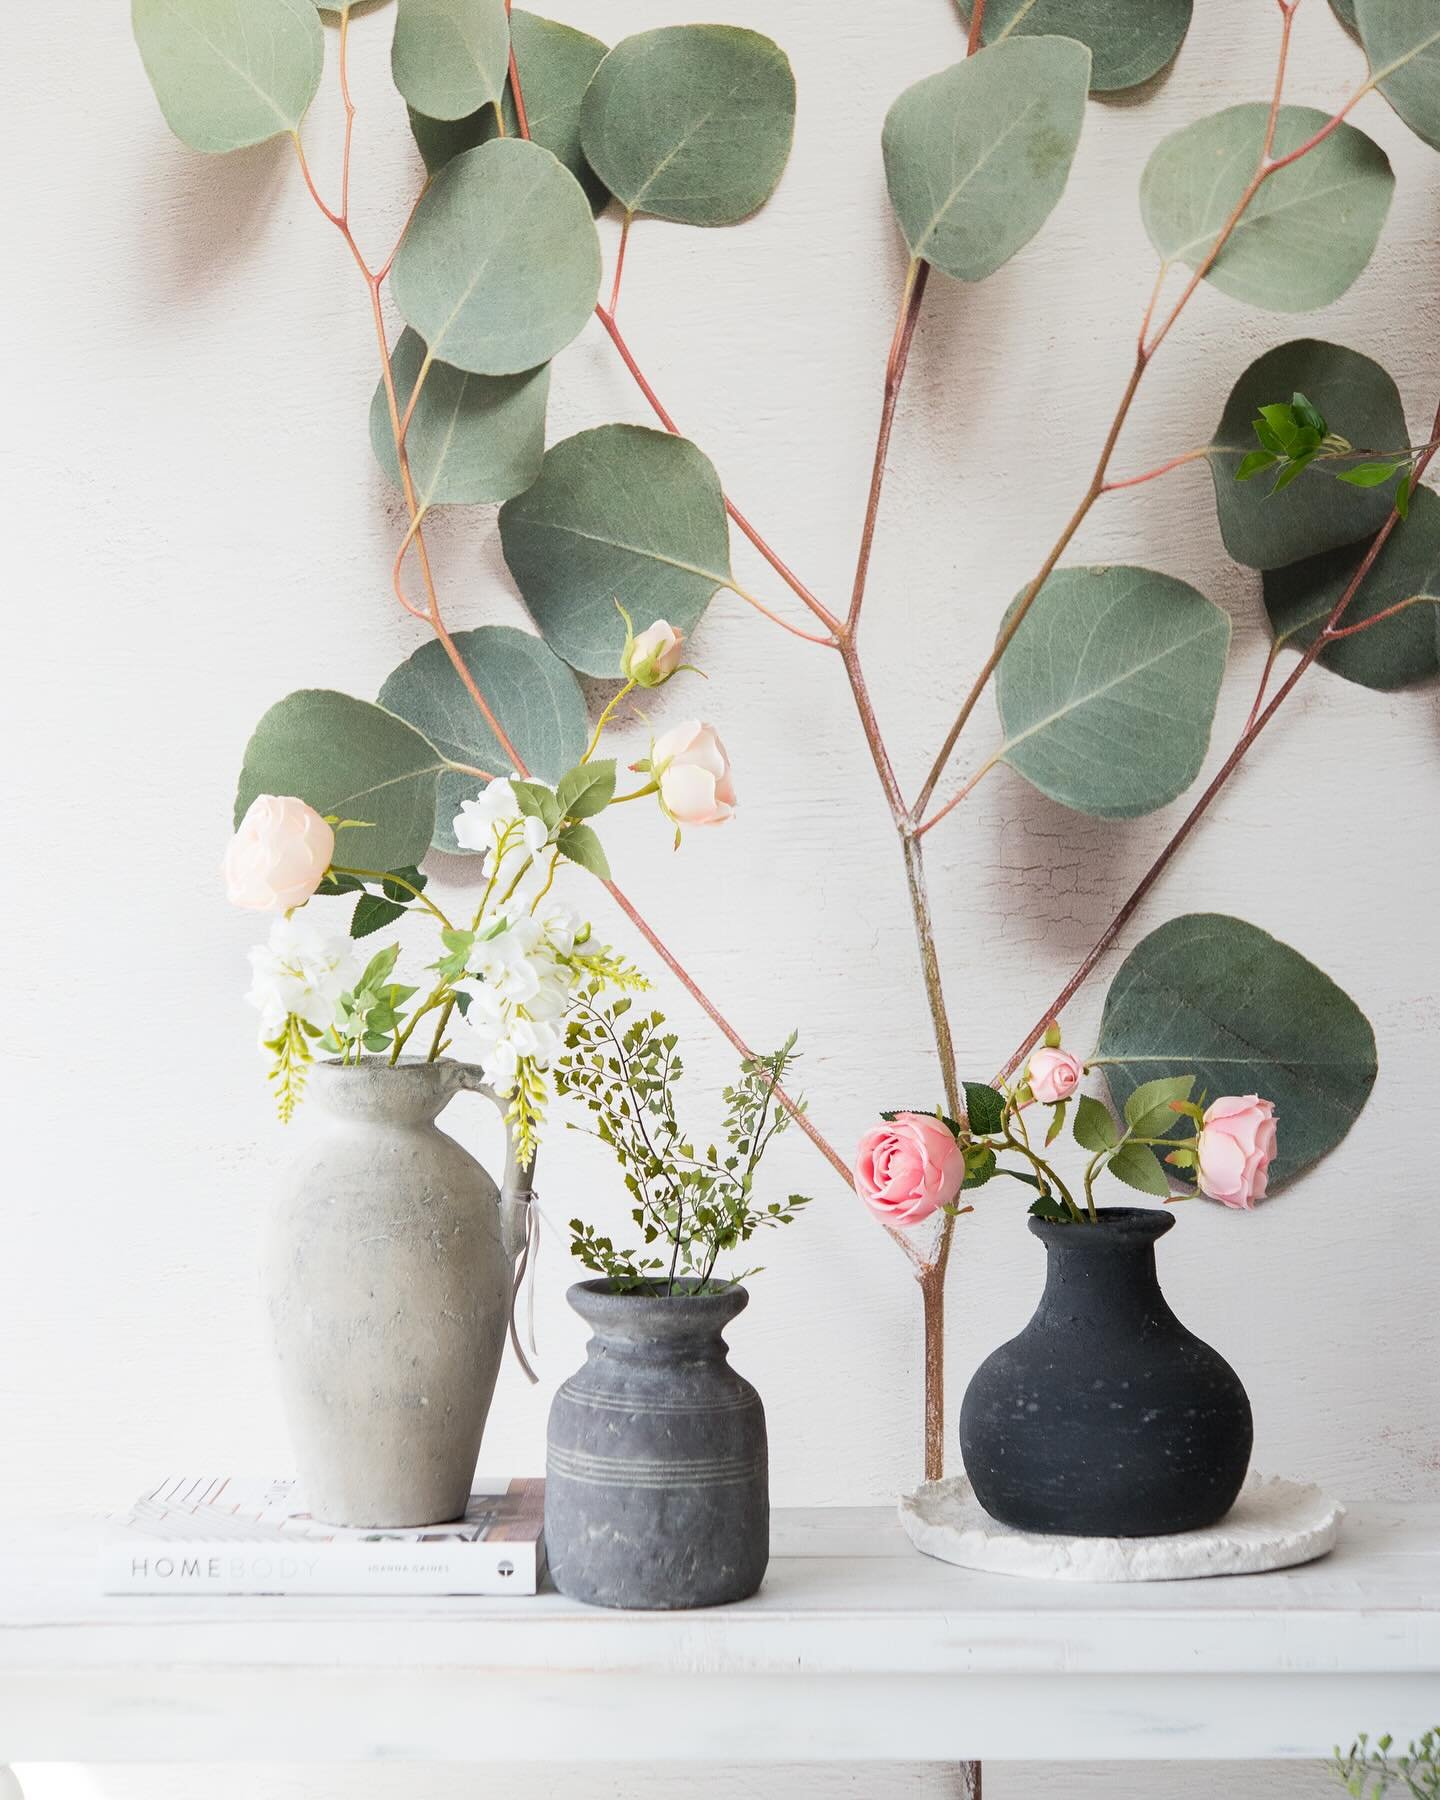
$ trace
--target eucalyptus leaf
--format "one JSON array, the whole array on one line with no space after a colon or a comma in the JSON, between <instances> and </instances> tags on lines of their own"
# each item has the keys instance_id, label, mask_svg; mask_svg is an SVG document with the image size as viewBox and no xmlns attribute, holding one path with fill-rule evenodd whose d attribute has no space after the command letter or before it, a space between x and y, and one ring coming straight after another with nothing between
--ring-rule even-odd
<instances>
[{"instance_id":1,"label":"eucalyptus leaf","mask_svg":"<svg viewBox=\"0 0 1440 1800\"><path fill-rule=\"evenodd\" d=\"M1231 630L1226 613L1188 584L1145 568L1116 566L1057 570L1046 582L1000 661L996 688L1005 738L1000 755L1041 793L1073 809L1100 817L1132 817L1155 810L1185 791L1206 755Z\"/></svg>"},{"instance_id":2,"label":"eucalyptus leaf","mask_svg":"<svg viewBox=\"0 0 1440 1800\"><path fill-rule=\"evenodd\" d=\"M547 781L557 780L582 754L589 738L584 700L573 674L539 639L511 627L485 626L453 634L453 642L494 714L531 772ZM450 760L500 776L511 772L508 760L438 640L425 644L388 676L380 692L380 703L415 726ZM458 851L452 823L462 801L476 796L477 776L447 770L441 777L433 813L433 841L437 848Z\"/></svg>"},{"instance_id":3,"label":"eucalyptus leaf","mask_svg":"<svg viewBox=\"0 0 1440 1800\"><path fill-rule=\"evenodd\" d=\"M1212 441L1209 458L1221 531L1228 553L1240 563L1265 570L1374 534L1391 510L1390 494L1336 483L1326 470L1346 467L1344 463L1323 464L1277 498L1270 497L1267 480L1237 483L1236 471L1256 447L1252 422L1261 407L1297 390L1309 396L1331 425L1360 450L1374 453L1397 449L1409 442L1404 410L1394 381L1378 363L1346 347L1307 338L1284 343L1253 361L1231 390Z\"/></svg>"},{"instance_id":4,"label":"eucalyptus leaf","mask_svg":"<svg viewBox=\"0 0 1440 1800\"><path fill-rule=\"evenodd\" d=\"M415 111L437 120L457 120L501 99L508 76L510 37L505 0L399 0L392 49L392 76L397 90Z\"/></svg>"},{"instance_id":5,"label":"eucalyptus leaf","mask_svg":"<svg viewBox=\"0 0 1440 1800\"><path fill-rule=\"evenodd\" d=\"M602 41L576 29L517 8L510 15L510 38L524 100L529 136L552 153L580 180L595 213L604 208L610 194L585 160L580 137L580 114L585 90L608 49ZM428 171L433 174L456 155L498 136L495 109L487 105L460 120L433 120L411 109L410 124ZM523 136L508 84L502 102L506 136Z\"/></svg>"},{"instance_id":6,"label":"eucalyptus leaf","mask_svg":"<svg viewBox=\"0 0 1440 1800\"><path fill-rule=\"evenodd\" d=\"M1254 1093L1270 1100L1278 1112L1279 1153L1272 1172L1272 1187L1292 1179L1341 1140L1357 1118L1373 1086L1377 1068L1374 1035L1364 1015L1337 985L1298 952L1251 924L1220 914L1189 914L1171 921L1141 940L1116 973L1105 1002L1098 1050L1113 1097L1120 1105L1140 1083L1165 1075L1195 1074L1198 1098Z\"/></svg>"},{"instance_id":7,"label":"eucalyptus leaf","mask_svg":"<svg viewBox=\"0 0 1440 1800\"><path fill-rule=\"evenodd\" d=\"M447 763L435 746L403 719L381 707L332 690L313 689L294 692L271 707L260 720L245 752L235 807L237 823L257 794L296 795L322 814L367 822L337 833L336 862L343 866L385 871L418 863L430 846L438 783Z\"/></svg>"},{"instance_id":8,"label":"eucalyptus leaf","mask_svg":"<svg viewBox=\"0 0 1440 1800\"><path fill-rule=\"evenodd\" d=\"M170 129L191 148L208 153L226 153L297 129L317 91L323 70L324 34L313 0L132 0L132 27L148 77Z\"/></svg>"},{"instance_id":9,"label":"eucalyptus leaf","mask_svg":"<svg viewBox=\"0 0 1440 1800\"><path fill-rule=\"evenodd\" d=\"M796 97L793 73L785 53L767 36L727 24L672 25L627 37L614 47L597 69L585 95L581 115L581 138L587 162L626 209L700 227L734 224L754 213L772 194L784 170L793 140Z\"/></svg>"},{"instance_id":10,"label":"eucalyptus leaf","mask_svg":"<svg viewBox=\"0 0 1440 1800\"><path fill-rule=\"evenodd\" d=\"M539 473L544 452L545 418L549 387L549 364L511 376L476 376L436 361L428 373L405 434L407 456L417 497L424 506L504 501L528 487ZM372 446L382 469L398 489L400 476L388 396L382 379L372 399L369 422ZM398 408L402 421L426 353L422 338L407 327L390 356Z\"/></svg>"},{"instance_id":11,"label":"eucalyptus leaf","mask_svg":"<svg viewBox=\"0 0 1440 1800\"><path fill-rule=\"evenodd\" d=\"M1150 80L1175 58L1191 23L1194 0L989 0L982 20L982 42L988 46L1016 34L1066 37L1078 40L1092 51L1091 92L1120 91ZM974 0L961 0L967 25L973 15Z\"/></svg>"},{"instance_id":12,"label":"eucalyptus leaf","mask_svg":"<svg viewBox=\"0 0 1440 1800\"><path fill-rule=\"evenodd\" d=\"M1342 124L1312 150L1265 180L1204 277L1229 296L1275 311L1306 311L1329 304L1348 289L1370 260L1389 208L1395 182L1387 156L1370 138L1349 124ZM1257 169L1269 111L1264 103L1244 103L1201 119L1164 139L1145 165L1140 191L1142 215L1149 236L1164 259L1200 267ZM1278 117L1273 153L1278 158L1299 147L1328 122L1329 115L1309 107L1284 106Z\"/></svg>"},{"instance_id":13,"label":"eucalyptus leaf","mask_svg":"<svg viewBox=\"0 0 1440 1800\"><path fill-rule=\"evenodd\" d=\"M979 281L995 271L1036 234L1063 193L1083 121L1091 58L1083 45L1064 37L1014 38L996 44L905 90L889 110L881 143L890 198L910 253L958 280Z\"/></svg>"},{"instance_id":14,"label":"eucalyptus leaf","mask_svg":"<svg viewBox=\"0 0 1440 1800\"><path fill-rule=\"evenodd\" d=\"M391 283L400 313L441 361L474 374L504 375L532 369L549 360L581 331L598 295L601 267L599 243L588 201L574 176L548 151L524 139L498 139L456 157L439 172L419 204L395 260Z\"/></svg>"},{"instance_id":15,"label":"eucalyptus leaf","mask_svg":"<svg viewBox=\"0 0 1440 1800\"><path fill-rule=\"evenodd\" d=\"M719 481L709 460L688 440L647 428L612 423L577 434L548 450L537 482L500 510L503 553L529 610L552 648L583 673L612 678L618 675L627 631L618 606L643 623L662 617L687 634L693 630L717 588L731 580L728 528Z\"/></svg>"},{"instance_id":16,"label":"eucalyptus leaf","mask_svg":"<svg viewBox=\"0 0 1440 1800\"><path fill-rule=\"evenodd\" d=\"M1372 78L1402 120L1431 147L1440 149L1440 10L1433 0L1353 0L1354 24L1369 60Z\"/></svg>"},{"instance_id":17,"label":"eucalyptus leaf","mask_svg":"<svg viewBox=\"0 0 1440 1800\"><path fill-rule=\"evenodd\" d=\"M1433 678L1440 670L1440 656L1437 652L1437 621L1440 617L1440 498L1423 486L1414 493L1409 520L1393 531L1344 615L1344 625L1357 624L1416 595L1437 596L1435 603L1414 605L1390 620L1353 637L1339 639L1322 652L1319 661L1338 676L1369 688L1388 691ZM1264 574L1264 603L1276 637L1306 649L1350 583L1365 554L1366 544L1361 542Z\"/></svg>"},{"instance_id":18,"label":"eucalyptus leaf","mask_svg":"<svg viewBox=\"0 0 1440 1800\"><path fill-rule=\"evenodd\" d=\"M1353 35L1358 35L1358 24L1356 14L1356 0L1330 0L1331 7L1340 23Z\"/></svg>"}]
</instances>

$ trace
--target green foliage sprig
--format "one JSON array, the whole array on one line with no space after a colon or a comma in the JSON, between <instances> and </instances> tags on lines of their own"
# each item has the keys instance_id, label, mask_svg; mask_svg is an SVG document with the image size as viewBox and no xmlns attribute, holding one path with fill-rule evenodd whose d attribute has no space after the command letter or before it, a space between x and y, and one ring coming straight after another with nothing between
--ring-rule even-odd
<instances>
[{"instance_id":1,"label":"green foliage sprig","mask_svg":"<svg viewBox=\"0 0 1440 1800\"><path fill-rule=\"evenodd\" d=\"M1260 446L1242 459L1235 471L1235 480L1244 482L1271 468L1276 472L1270 495L1278 494L1314 463L1342 461L1350 466L1335 470L1336 480L1361 489L1381 487L1395 480L1394 506L1402 521L1408 517L1419 458L1436 445L1407 446L1399 452L1383 453L1356 449L1349 440L1330 429L1322 413L1298 390L1290 402L1262 405L1251 425Z\"/></svg>"},{"instance_id":2,"label":"green foliage sprig","mask_svg":"<svg viewBox=\"0 0 1440 1800\"><path fill-rule=\"evenodd\" d=\"M613 1150L633 1205L631 1215L643 1238L643 1248L626 1251L581 1219L571 1220L572 1252L584 1266L608 1279L614 1291L674 1295L683 1281L686 1291L717 1292L759 1271L753 1268L718 1281L715 1273L720 1256L748 1242L758 1230L789 1224L808 1201L802 1195L761 1204L753 1191L763 1154L790 1122L775 1096L795 1058L795 1033L775 1053L743 1061L737 1082L724 1090L723 1148L712 1143L699 1153L677 1118L674 1090L684 1071L677 1037L658 1010L627 1019L632 1002L625 996L601 1006L590 996L578 1002L567 1029L567 1051L555 1068L556 1091L579 1100L593 1117L592 1133Z\"/></svg>"},{"instance_id":3,"label":"green foliage sprig","mask_svg":"<svg viewBox=\"0 0 1440 1800\"><path fill-rule=\"evenodd\" d=\"M1408 1794L1412 1800L1440 1800L1440 1727L1434 1727L1410 1744L1405 1752L1392 1755L1393 1739L1388 1733L1371 1743L1367 1734L1361 1733L1346 1752L1336 1747L1333 1768L1353 1800L1379 1800L1394 1793Z\"/></svg>"}]
</instances>

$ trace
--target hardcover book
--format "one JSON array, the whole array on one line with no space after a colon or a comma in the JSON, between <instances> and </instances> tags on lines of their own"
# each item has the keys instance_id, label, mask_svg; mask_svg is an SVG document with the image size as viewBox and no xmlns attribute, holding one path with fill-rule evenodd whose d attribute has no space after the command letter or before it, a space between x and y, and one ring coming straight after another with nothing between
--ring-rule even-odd
<instances>
[{"instance_id":1,"label":"hardcover book","mask_svg":"<svg viewBox=\"0 0 1440 1800\"><path fill-rule=\"evenodd\" d=\"M351 1528L323 1523L306 1513L295 1480L187 1476L166 1478L115 1519L99 1560L101 1591L108 1594L400 1595L405 1596L536 1594L544 1568L542 1479L488 1480L479 1477L464 1516L453 1523L413 1528Z\"/></svg>"}]
</instances>

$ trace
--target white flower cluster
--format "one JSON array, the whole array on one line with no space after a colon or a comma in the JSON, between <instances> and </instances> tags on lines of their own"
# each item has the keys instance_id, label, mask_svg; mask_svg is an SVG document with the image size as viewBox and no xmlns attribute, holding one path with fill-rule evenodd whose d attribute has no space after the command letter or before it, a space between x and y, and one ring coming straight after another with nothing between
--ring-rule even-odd
<instances>
[{"instance_id":1,"label":"white flower cluster","mask_svg":"<svg viewBox=\"0 0 1440 1800\"><path fill-rule=\"evenodd\" d=\"M253 947L249 954L253 980L245 999L260 1012L259 1038L264 1046L284 1030L287 1016L293 1014L323 1033L333 1023L337 1001L358 975L363 963L363 954L349 934L329 932L302 914L275 917L267 943Z\"/></svg>"},{"instance_id":2,"label":"white flower cluster","mask_svg":"<svg viewBox=\"0 0 1440 1800\"><path fill-rule=\"evenodd\" d=\"M551 873L548 860L541 855L549 835L542 820L523 815L509 779L494 779L478 798L464 803L454 822L455 839L466 849L486 852L487 901L466 970L475 980L464 1019L479 1041L479 1060L487 1081L502 1097L514 1093L523 1063L539 1073L547 1070L564 1045L563 1018L581 973L570 961L582 923L571 907L539 899Z\"/></svg>"}]
</instances>

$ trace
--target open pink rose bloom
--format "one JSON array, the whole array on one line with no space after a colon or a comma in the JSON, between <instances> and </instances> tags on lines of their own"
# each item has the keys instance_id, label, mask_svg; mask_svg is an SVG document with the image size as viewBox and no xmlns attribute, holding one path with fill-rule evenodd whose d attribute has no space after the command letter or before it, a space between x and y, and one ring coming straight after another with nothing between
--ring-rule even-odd
<instances>
[{"instance_id":1,"label":"open pink rose bloom","mask_svg":"<svg viewBox=\"0 0 1440 1800\"><path fill-rule=\"evenodd\" d=\"M898 1113L892 1122L875 1126L860 1140L853 1172L856 1191L875 1216L890 1225L901 1226L916 1224L956 1199L966 1174L963 1154L953 1134L939 1119L927 1114Z\"/></svg>"},{"instance_id":2,"label":"open pink rose bloom","mask_svg":"<svg viewBox=\"0 0 1440 1800\"><path fill-rule=\"evenodd\" d=\"M1277 1128L1273 1104L1255 1095L1220 1097L1205 1110L1198 1140L1198 1181L1201 1192L1231 1208L1252 1210L1256 1200L1266 1198L1269 1168L1277 1151Z\"/></svg>"}]
</instances>

